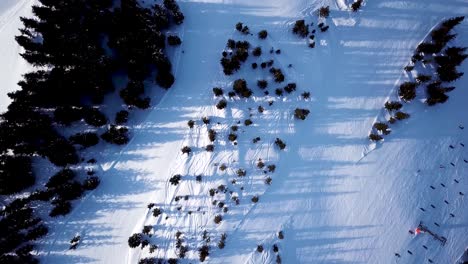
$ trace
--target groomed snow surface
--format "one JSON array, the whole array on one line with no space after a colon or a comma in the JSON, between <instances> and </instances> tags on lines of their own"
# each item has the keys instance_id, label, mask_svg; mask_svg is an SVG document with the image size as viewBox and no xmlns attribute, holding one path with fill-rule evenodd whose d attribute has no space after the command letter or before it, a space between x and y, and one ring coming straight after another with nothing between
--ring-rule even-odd
<instances>
[{"instance_id":1,"label":"groomed snow surface","mask_svg":"<svg viewBox=\"0 0 468 264\"><path fill-rule=\"evenodd\" d=\"M19 29L22 25L20 18L21 16L30 17L32 13L31 7L37 0L0 0L0 48L0 79L2 83L0 90L0 112L4 112L11 101L7 94L18 89L17 83L21 80L21 75L28 71L31 67L21 58L19 54L22 50L16 42L14 36L19 35Z\"/></svg>"},{"instance_id":2,"label":"groomed snow surface","mask_svg":"<svg viewBox=\"0 0 468 264\"><path fill-rule=\"evenodd\" d=\"M453 263L463 252L468 243L468 216L466 212L468 189L468 145L468 128L466 75L452 85L456 87L447 103L428 108L420 99L404 105L403 110L411 114L411 118L391 126L393 132L381 143L371 144L367 138L373 124L381 115L383 105L401 83L410 79L402 69L409 61L416 46L438 22L450 17L468 14L468 0L387 0L367 1L357 14L347 10L352 1L340 0L291 1L281 0L209 0L186 0L179 3L186 17L184 25L175 29L184 41L173 55L177 82L156 106L141 115L139 124L132 127L133 139L123 148L91 149L88 158L97 157L100 169L101 186L73 205L74 209L68 216L45 220L52 230L39 242L38 253L42 263L136 263L143 257L176 258L175 237L178 230L189 250L183 263L198 263L198 248L203 245L203 230L211 237L209 263L274 263L277 258L271 247L276 243L283 263L429 263ZM250 41L253 46L261 46L264 54L259 58L250 57L234 76L224 76L219 61L228 38ZM307 41L292 34L291 29L295 19L305 19L316 27L318 19L313 10L328 4L332 13L324 22L331 27L326 33L316 33L316 48L309 48ZM227 109L219 110L214 106L220 99L213 96L212 87L221 87L227 93L237 78L245 78L255 95L248 99L228 99ZM145 224L155 227L151 242L159 247L152 255L145 249L129 249L127 242L129 235L140 232ZM267 69L251 70L250 63L274 59L274 67L281 68L287 79L282 85L275 85ZM434 232L447 238L445 247L426 233L414 237L407 231L416 227L421 220ZM454 28L458 36L451 45L464 46L468 43L468 20ZM280 97L273 92L289 82L297 82L297 91ZM217 130L214 153L203 150L209 143L207 129ZM297 107L310 109L310 115L303 121L293 118L293 110ZM233 28L240 20L249 27L254 36L243 36ZM227 138L232 126L239 122L237 145L233 145ZM257 79L268 79L270 95L266 96L256 86ZM260 158L267 165L276 164L276 172L264 172L255 166ZM77 234L81 235L82 241L76 250L69 250L69 240ZM0 29L3 37L11 11L1 13ZM146 207L152 202L164 212L156 218ZM220 192L211 197L208 191L222 184L229 188L226 193ZM223 233L227 233L226 248L218 249L216 245ZM170 185L169 179L176 174L183 175L179 186ZM255 34L265 28L269 34L267 40L259 40ZM280 151L273 142L280 137L288 146ZM213 204L213 200L225 202L228 212ZM180 153L183 145L193 148L190 155ZM12 56L17 50L2 46L2 51ZM240 168L247 170L246 177L238 177L235 172ZM216 225L213 221L216 214L224 215L221 223ZM300 95L304 91L311 92L311 98L305 101ZM193 129L188 129L187 122L190 118L197 122ZM281 54L269 54L270 47L281 50ZM212 121L205 126L200 119L206 116ZM261 254L255 250L260 243L265 248ZM466 61L458 70L468 72ZM245 126L243 121L250 118L254 124ZM250 200L255 194L260 198L256 204ZM281 229L285 239L278 239L277 234ZM273 178L270 186L264 182L267 177ZM260 105L266 109L262 114L256 110ZM251 143L254 137L262 138L257 144ZM228 166L224 172L218 168L221 164ZM239 206L232 199L232 195L239 198ZM11 63L23 63L14 58ZM195 181L202 174L202 182ZM17 1L26 4L35 1Z\"/></svg>"}]
</instances>

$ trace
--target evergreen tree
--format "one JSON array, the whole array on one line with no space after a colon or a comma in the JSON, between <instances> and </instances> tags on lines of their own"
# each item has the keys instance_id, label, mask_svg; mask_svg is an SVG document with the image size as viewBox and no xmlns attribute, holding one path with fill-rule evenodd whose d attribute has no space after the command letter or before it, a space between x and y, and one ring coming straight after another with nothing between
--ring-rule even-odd
<instances>
[{"instance_id":1,"label":"evergreen tree","mask_svg":"<svg viewBox=\"0 0 468 264\"><path fill-rule=\"evenodd\" d=\"M35 182L35 178L32 171L31 164L31 159L28 157L16 156L4 155L0 155L0 194L10 194L21 191L23 189L33 185Z\"/></svg>"}]
</instances>

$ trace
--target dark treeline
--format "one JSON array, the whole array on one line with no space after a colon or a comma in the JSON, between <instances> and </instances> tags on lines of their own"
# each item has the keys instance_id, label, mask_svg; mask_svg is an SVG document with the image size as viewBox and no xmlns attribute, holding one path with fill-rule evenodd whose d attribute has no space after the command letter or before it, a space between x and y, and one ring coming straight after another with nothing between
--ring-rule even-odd
<instances>
[{"instance_id":1,"label":"dark treeline","mask_svg":"<svg viewBox=\"0 0 468 264\"><path fill-rule=\"evenodd\" d=\"M46 158L56 166L64 167L81 162L77 149L96 145L101 139L114 144L124 144L128 142L128 130L124 125L128 118L128 110L122 109L113 117L107 117L99 109L106 95L116 90L112 80L112 74L125 72L129 79L128 85L118 92L128 108L136 107L144 109L150 107L150 98L144 96L144 81L155 73L155 82L164 89L170 88L175 81L170 60L165 54L166 37L163 31L174 24L181 24L185 18L174 0L164 0L162 5L157 4L147 8L141 7L136 0L121 0L119 7L111 0L39 0L39 5L33 6L34 18L21 18L24 26L15 40L26 50L20 55L38 70L24 74L24 79L19 82L20 90L9 94L12 101L7 111L0 116L0 195L13 194L33 185L35 181L31 158L36 156ZM66 168L50 178L46 186L36 190L27 198L17 199L0 212L0 263L26 263L37 262L30 253L34 247L28 242L46 234L47 230L34 215L28 203L35 200L52 201L53 207L50 216L64 215L71 210L71 201L80 197L84 191L96 188L100 179L88 172L88 178L81 182L75 179L75 172ZM68 138L63 137L60 132L61 126L70 126L75 122L83 122L90 126L105 132L100 135L93 132L84 131ZM178 39L171 35L171 43Z\"/></svg>"},{"instance_id":2,"label":"dark treeline","mask_svg":"<svg viewBox=\"0 0 468 264\"><path fill-rule=\"evenodd\" d=\"M464 16L447 19L443 21L438 27L431 31L430 35L431 37L424 42L420 43L411 59L413 65L409 65L404 69L409 72L413 70L415 65L420 62L425 65L431 65L435 70L432 75L418 75L415 79L416 82L408 82L401 85L399 92L400 97L406 101L410 101L416 98L416 88L422 84L426 84L426 92L427 98L426 103L431 106L445 102L449 99L448 93L455 89L455 87L449 86L443 86L443 83L451 83L463 76L464 72L458 72L457 68L468 56L465 52L467 47L448 46L456 38L457 34L452 30L464 20Z\"/></svg>"},{"instance_id":3,"label":"dark treeline","mask_svg":"<svg viewBox=\"0 0 468 264\"><path fill-rule=\"evenodd\" d=\"M440 25L432 30L429 37L418 45L411 59L411 63L403 69L414 77L414 81L403 82L400 86L398 92L399 97L405 102L410 102L416 98L418 87L426 87L426 102L428 106L433 106L437 104L445 103L449 97L447 94L456 88L453 86L445 86L446 83L450 83L455 81L465 74L462 72L458 72L457 68L468 56L465 52L467 47L448 46L456 38L457 34L453 32L454 28L464 20L464 16L450 18L443 21ZM384 136L391 133L390 125L402 120L408 119L411 115L400 110L403 108L403 104L397 101L387 101L384 106L390 115L388 123L380 122L374 123L369 139L373 141L378 141L382 140ZM411 74L415 68L430 70L429 74Z\"/></svg>"}]
</instances>

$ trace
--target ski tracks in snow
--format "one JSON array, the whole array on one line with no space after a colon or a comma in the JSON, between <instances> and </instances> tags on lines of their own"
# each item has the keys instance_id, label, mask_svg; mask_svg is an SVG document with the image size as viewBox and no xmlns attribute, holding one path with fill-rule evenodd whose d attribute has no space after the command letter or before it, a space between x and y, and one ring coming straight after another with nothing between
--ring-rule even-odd
<instances>
[{"instance_id":1,"label":"ski tracks in snow","mask_svg":"<svg viewBox=\"0 0 468 264\"><path fill-rule=\"evenodd\" d=\"M168 177L177 174L182 174L182 181L175 188L166 180L165 187L165 201L161 206L164 213L156 219L148 212L145 219L134 228L135 232L142 228L143 223L155 225L155 229L162 232L158 237L158 252L155 256L166 258L174 257L171 249L176 230L184 232L185 240L193 251L204 242L199 238L204 230L216 229L226 229L224 225L216 226L211 220L220 210L212 208L213 199L208 196L209 184L216 189L216 184L210 183L205 183L205 179L224 184L233 194L224 195L226 205L231 205L224 221L234 220L234 225L228 233L228 240L231 233L235 234L256 207L258 203L251 203L249 198L254 194L261 196L268 190L268 186L262 182L267 174L256 168L256 163L261 159L267 165L276 163L281 156L288 153L277 153L272 161L270 155L274 150L274 141L278 134L291 134L295 132L294 122L292 115L291 100L298 100L297 91L290 95L280 96L258 96L259 91L255 86L258 78L268 80L272 86L273 81L269 74L261 74L253 79L247 79L250 88L255 91L253 99L228 99L228 108L224 110L217 110L213 105L218 99L209 99L209 105L196 110L198 116L194 119L198 124L192 129L187 128L182 145L191 147L193 152L189 155L179 153L170 168ZM270 47L278 46L269 36L267 40L256 40L256 37L247 38L253 46L260 45L265 53L261 57L265 62L269 57L274 59L274 67L279 68L285 73L287 80L283 83L294 82L295 70L285 67L283 55L267 54ZM210 143L207 136L209 128L213 128L217 133L215 144L215 149L213 153L205 152L203 148ZM216 82L217 86L222 86L225 93L231 88L233 79L220 73ZM189 203L193 195L199 209L187 207L175 202L175 197L183 197L189 195ZM239 126L237 133L238 137L236 147L226 139L233 125ZM236 170L241 168L246 169L248 175L237 179L237 184L229 183L225 177L228 176L236 178ZM237 196L243 205L238 207L229 201L229 196ZM228 164L228 169L220 174L214 164ZM243 65L239 75L243 76L246 69L250 68L250 60ZM206 125L200 124L201 117L210 117L210 124ZM250 126L243 126L242 121L249 118L253 120L254 124ZM261 141L255 145L251 143L256 134L261 136ZM257 113L258 104L264 105L265 114ZM146 255L138 252L138 256L129 258L129 263ZM246 38L238 33L234 32L232 37L238 40ZM207 98L212 98L212 92L208 89L202 94ZM198 175L203 175L202 183L197 182L192 179ZM172 214L168 221L164 220L167 212ZM270 100L274 101L273 106L267 106ZM184 211L189 210L193 213L186 215ZM130 249L129 256L136 250ZM185 175L192 178L184 179ZM238 185L244 186L239 190ZM176 219L170 220L175 215ZM233 215L238 215L232 220ZM202 212L198 211L202 207Z\"/></svg>"},{"instance_id":2,"label":"ski tracks in snow","mask_svg":"<svg viewBox=\"0 0 468 264\"><path fill-rule=\"evenodd\" d=\"M0 34L6 26L11 23L12 23L16 22L14 18L18 17L18 14L27 8L31 7L36 1L37 0L18 0L16 4L5 12L0 16Z\"/></svg>"}]
</instances>

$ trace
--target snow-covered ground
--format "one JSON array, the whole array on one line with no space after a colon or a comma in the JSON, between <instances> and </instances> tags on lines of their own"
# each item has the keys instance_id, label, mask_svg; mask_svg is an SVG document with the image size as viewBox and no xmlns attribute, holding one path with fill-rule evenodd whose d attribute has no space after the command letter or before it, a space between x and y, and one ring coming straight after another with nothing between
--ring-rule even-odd
<instances>
[{"instance_id":1,"label":"snow-covered ground","mask_svg":"<svg viewBox=\"0 0 468 264\"><path fill-rule=\"evenodd\" d=\"M31 67L20 56L21 49L14 39L15 35L19 35L19 29L22 25L19 17L30 17L32 13L31 7L37 0L2 0L0 3L0 76L1 83L0 92L0 113L5 111L11 100L8 98L7 93L18 89L17 83L21 80L21 75L28 71Z\"/></svg>"},{"instance_id":2,"label":"snow-covered ground","mask_svg":"<svg viewBox=\"0 0 468 264\"><path fill-rule=\"evenodd\" d=\"M142 257L175 257L175 233L180 230L190 250L187 262L198 262L197 248L201 246L203 230L207 230L213 243L208 263L275 263L276 257L271 245L277 244L283 263L426 263L430 259L437 263L452 263L461 255L468 244L468 216L466 212L468 187L468 144L468 120L465 101L468 96L466 75L452 85L456 86L447 103L430 108L418 100L403 106L412 118L392 126L392 132L382 144L372 145L367 138L372 125L381 115L384 102L407 77L403 70L417 45L437 23L446 18L468 14L468 0L392 0L366 1L360 12L352 13L346 7L352 1L338 0L293 1L279 0L195 0L179 1L187 20L178 29L184 43L175 54L176 83L160 102L147 113L142 122L132 128L133 140L116 154L115 148L100 150L101 186L77 203L72 213L62 218L48 220L52 230L40 243L38 252L43 263L135 263ZM263 56L256 60L251 56L239 72L229 77L223 75L219 60L228 38L249 40L255 46L262 45ZM292 23L301 17L317 25L316 8L330 4L332 15L325 21L331 28L325 33L317 33L317 46L313 49L307 48L307 42L291 33ZM228 91L236 78L245 78L254 92L253 98L228 100L228 109L218 111L211 89L216 86ZM274 66L282 69L288 82L297 82L297 92L281 97L274 96L275 86L267 70L251 70L250 63L271 59L275 59ZM159 248L151 255L147 249L130 249L126 241L131 234L141 232L143 225L153 225L155 230L152 240ZM425 233L414 238L407 231L417 226L422 220L431 230L448 238L444 247ZM242 36L233 27L241 20L255 33L262 29L268 30L270 36L265 40ZM468 20L454 30L459 34L453 45L462 46L468 44ZM218 132L214 153L206 152L209 127ZM312 111L305 121L296 120L291 114L296 107L306 108ZM269 78L269 96L264 96L256 86L256 79ZM276 166L276 172L266 174L256 167L258 159ZM231 128L240 121L237 146L226 140ZM70 238L79 233L83 239L77 250L68 250ZM228 192L209 197L209 190L222 184L228 186ZM149 202L164 210L156 219L147 208ZM226 247L220 251L215 245L224 231L227 235ZM174 174L182 174L182 182L177 186L170 185L169 180ZM286 150L279 150L273 143L277 137L287 142ZM212 200L223 201L229 210L226 214ZM184 146L192 146L193 153L188 156L179 150ZM223 221L218 225L212 221L216 214L223 214ZM304 90L311 93L311 100L303 100L300 95ZM247 176L240 178L235 173L240 168L247 170ZM190 119L196 120L195 128L189 129L186 122ZM211 117L210 125L203 125L201 117ZM282 50L281 54L269 54L270 47ZM250 117L254 123L247 127L242 123ZM232 200L229 191L240 200L239 206ZM258 244L265 246L262 254L255 251ZM279 230L284 231L284 240L276 238ZM254 194L259 196L259 203L250 202ZM458 71L468 72L466 61ZM265 108L263 115L256 110L259 104ZM273 183L267 186L264 181L269 175ZM258 144L251 143L254 137L262 137ZM228 168L223 172L217 167L225 163ZM9 57L17 52L9 48ZM202 183L194 179L202 174ZM188 195L188 200L174 198ZM12 58L12 63L21 63Z\"/></svg>"}]
</instances>

